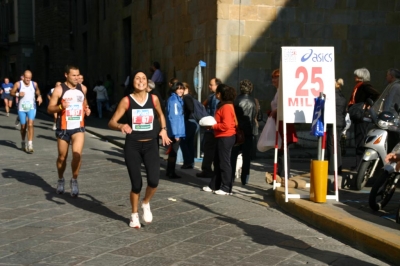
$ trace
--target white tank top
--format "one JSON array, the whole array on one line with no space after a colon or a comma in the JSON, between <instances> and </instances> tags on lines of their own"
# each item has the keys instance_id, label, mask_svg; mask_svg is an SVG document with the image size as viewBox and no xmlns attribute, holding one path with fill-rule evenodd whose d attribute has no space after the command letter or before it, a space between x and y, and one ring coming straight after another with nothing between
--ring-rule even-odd
<instances>
[{"instance_id":1,"label":"white tank top","mask_svg":"<svg viewBox=\"0 0 400 266\"><path fill-rule=\"evenodd\" d=\"M36 109L35 98L35 89L33 85L33 81L32 80L28 86L24 83L25 82L20 81L20 86L19 93L23 92L26 94L22 97L20 97L19 101L18 110L20 111L27 112L33 109Z\"/></svg>"}]
</instances>

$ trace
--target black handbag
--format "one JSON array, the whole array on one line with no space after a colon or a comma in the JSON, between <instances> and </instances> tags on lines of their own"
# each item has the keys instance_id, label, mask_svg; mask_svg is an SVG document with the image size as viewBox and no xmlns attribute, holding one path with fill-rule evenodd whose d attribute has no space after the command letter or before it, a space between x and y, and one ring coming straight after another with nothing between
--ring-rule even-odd
<instances>
[{"instance_id":1,"label":"black handbag","mask_svg":"<svg viewBox=\"0 0 400 266\"><path fill-rule=\"evenodd\" d=\"M363 120L365 108L364 110L364 102L361 103L357 103L352 105L348 108L348 112L351 120L354 121L358 122Z\"/></svg>"}]
</instances>

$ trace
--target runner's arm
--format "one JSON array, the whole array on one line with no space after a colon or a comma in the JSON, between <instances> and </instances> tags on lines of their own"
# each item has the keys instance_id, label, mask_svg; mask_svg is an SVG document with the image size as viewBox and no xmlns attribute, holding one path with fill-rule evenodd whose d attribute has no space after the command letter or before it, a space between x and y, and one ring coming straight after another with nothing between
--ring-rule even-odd
<instances>
[{"instance_id":1,"label":"runner's arm","mask_svg":"<svg viewBox=\"0 0 400 266\"><path fill-rule=\"evenodd\" d=\"M85 85L81 84L82 92L83 92L85 97L84 98L84 103L83 101L84 109L86 116L89 116L91 113L91 111L88 104L86 94L87 96L87 87Z\"/></svg>"},{"instance_id":2,"label":"runner's arm","mask_svg":"<svg viewBox=\"0 0 400 266\"><path fill-rule=\"evenodd\" d=\"M168 145L172 142L171 141L168 137L166 127L166 121L163 113L161 109L161 105L159 100L158 97L154 97L154 100L155 108L157 112L160 119L161 129L159 135L162 139L163 146Z\"/></svg>"},{"instance_id":3,"label":"runner's arm","mask_svg":"<svg viewBox=\"0 0 400 266\"><path fill-rule=\"evenodd\" d=\"M11 91L10 92L11 96L15 96L17 97L20 95L17 95L19 87L19 82L18 82L16 83L15 83Z\"/></svg>"},{"instance_id":4,"label":"runner's arm","mask_svg":"<svg viewBox=\"0 0 400 266\"><path fill-rule=\"evenodd\" d=\"M35 93L37 97L37 100L39 104L40 106L43 101L40 90L37 83L35 81L34 84L36 89Z\"/></svg>"},{"instance_id":5,"label":"runner's arm","mask_svg":"<svg viewBox=\"0 0 400 266\"><path fill-rule=\"evenodd\" d=\"M129 101L127 97L123 97L118 105L118 106L108 124L109 128L115 130L119 130L123 133L125 134L129 134L133 131L132 130L131 126L127 124L119 124L118 122L124 114L128 108L129 106Z\"/></svg>"},{"instance_id":6,"label":"runner's arm","mask_svg":"<svg viewBox=\"0 0 400 266\"><path fill-rule=\"evenodd\" d=\"M51 114L61 112L59 111L63 110L68 107L68 103L63 101L61 101L61 104L58 104L58 102L62 95L62 89L61 85L59 85L55 87L52 95L51 96L49 104L47 110L47 112Z\"/></svg>"}]
</instances>

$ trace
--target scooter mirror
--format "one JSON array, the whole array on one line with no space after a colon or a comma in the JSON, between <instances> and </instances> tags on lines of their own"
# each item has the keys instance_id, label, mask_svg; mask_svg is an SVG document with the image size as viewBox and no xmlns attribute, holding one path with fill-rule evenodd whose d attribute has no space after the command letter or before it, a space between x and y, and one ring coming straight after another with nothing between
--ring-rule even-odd
<instances>
[{"instance_id":1,"label":"scooter mirror","mask_svg":"<svg viewBox=\"0 0 400 266\"><path fill-rule=\"evenodd\" d=\"M367 98L366 103L370 106L372 106L374 103L372 99L371 98Z\"/></svg>"}]
</instances>

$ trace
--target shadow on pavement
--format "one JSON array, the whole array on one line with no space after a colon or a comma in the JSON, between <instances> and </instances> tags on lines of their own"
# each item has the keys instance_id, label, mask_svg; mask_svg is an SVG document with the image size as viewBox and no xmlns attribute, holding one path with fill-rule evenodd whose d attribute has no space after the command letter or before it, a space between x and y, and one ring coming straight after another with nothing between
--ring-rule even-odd
<instances>
[{"instance_id":1,"label":"shadow on pavement","mask_svg":"<svg viewBox=\"0 0 400 266\"><path fill-rule=\"evenodd\" d=\"M49 140L57 142L55 141L57 141L56 137L52 137L43 135L38 135L35 137Z\"/></svg>"},{"instance_id":2,"label":"shadow on pavement","mask_svg":"<svg viewBox=\"0 0 400 266\"><path fill-rule=\"evenodd\" d=\"M15 179L20 182L29 185L36 186L40 188L45 192L44 197L45 195L46 200L53 202L59 205L70 204L80 209L110 218L110 219L122 221L127 224L128 222L127 218L120 215L112 211L103 205L103 202L99 201L95 198L90 195L86 194L82 194L77 198L73 198L67 193L60 195L55 193L55 188L50 185L39 176L33 173L24 171L18 171L11 169L4 169L2 174L3 178L11 178ZM89 198L90 200L86 199L85 197Z\"/></svg>"},{"instance_id":3,"label":"shadow on pavement","mask_svg":"<svg viewBox=\"0 0 400 266\"><path fill-rule=\"evenodd\" d=\"M19 148L15 142L6 140L0 140L0 144L1 146L5 146L17 149L19 149Z\"/></svg>"},{"instance_id":4,"label":"shadow on pavement","mask_svg":"<svg viewBox=\"0 0 400 266\"><path fill-rule=\"evenodd\" d=\"M19 132L18 128L17 128L14 126L8 126L0 125L0 128L4 129L13 130L18 130Z\"/></svg>"},{"instance_id":5,"label":"shadow on pavement","mask_svg":"<svg viewBox=\"0 0 400 266\"><path fill-rule=\"evenodd\" d=\"M263 226L248 224L244 222L225 215L220 214L213 211L207 207L198 203L187 200L182 200L185 202L208 212L218 215L216 218L227 223L234 225L243 230L247 237L251 237L253 242L266 246L275 246L284 250L293 251L302 255L329 265L340 265L340 259L351 260L351 265L376 265L374 264L363 261L335 252L317 249L313 247L301 240L297 239L292 236L263 227ZM289 258L292 265L303 264L305 261L299 261L294 258ZM274 256L274 248L264 256L266 256L270 258ZM281 257L282 254L275 255ZM291 254L286 254L285 258ZM342 263L346 263L343 260Z\"/></svg>"}]
</instances>

